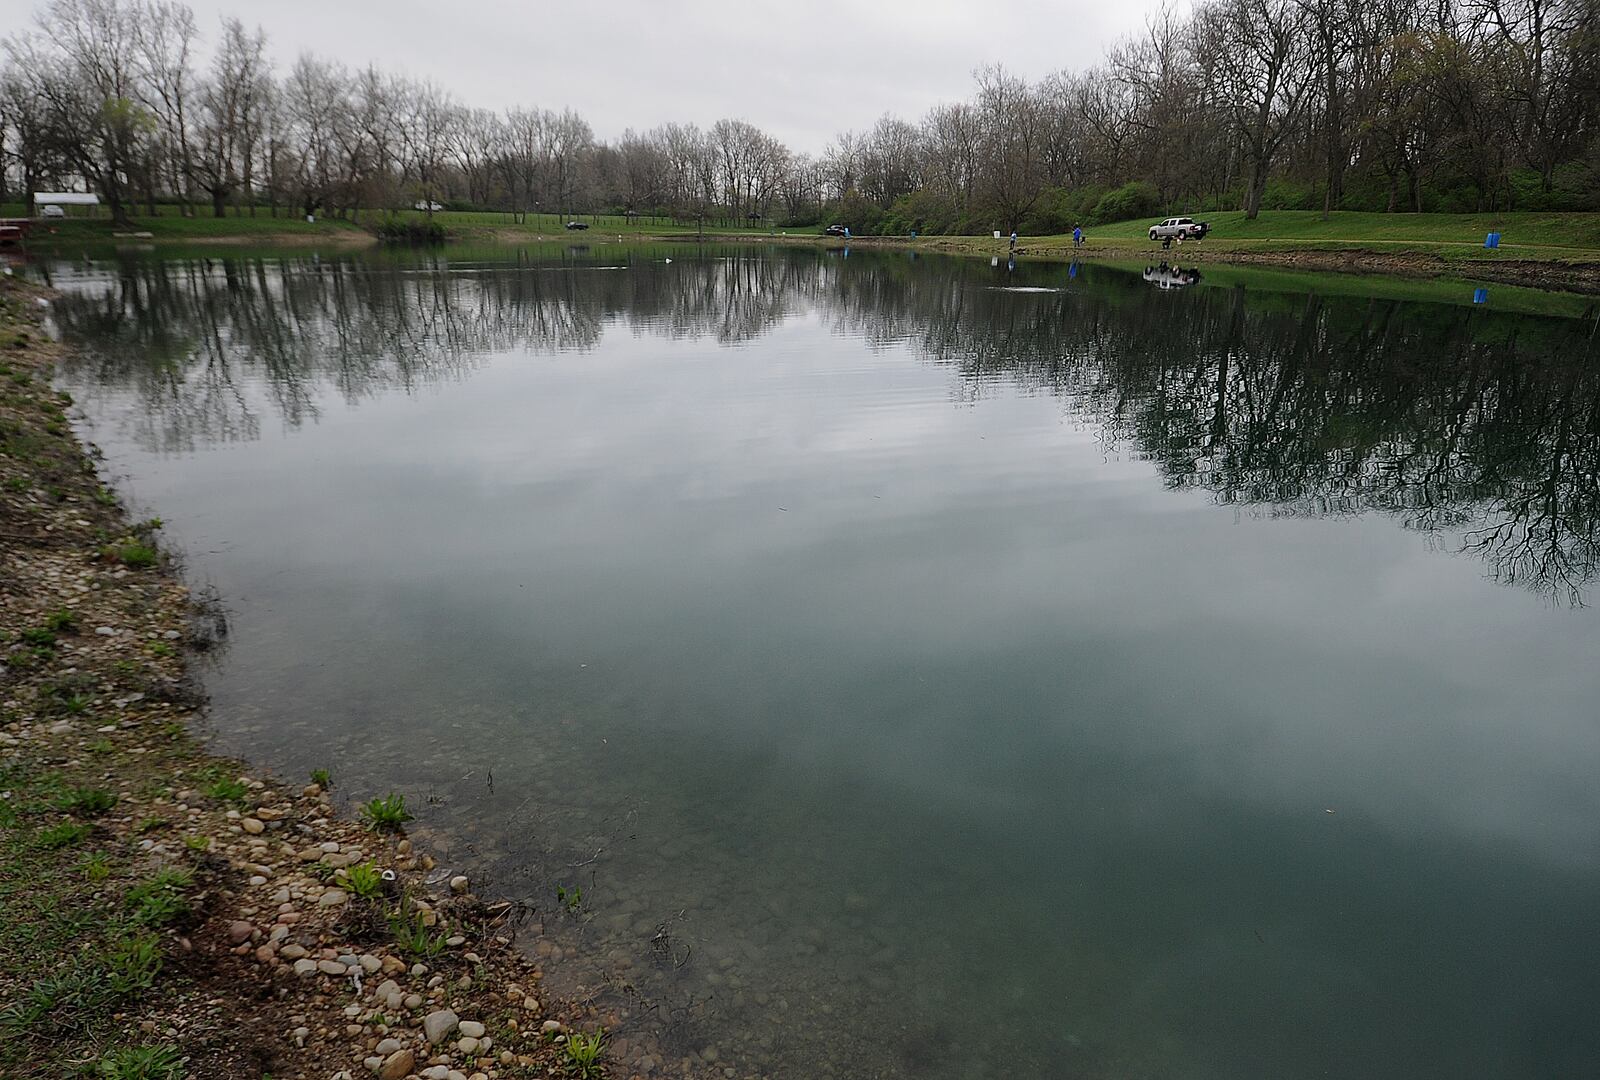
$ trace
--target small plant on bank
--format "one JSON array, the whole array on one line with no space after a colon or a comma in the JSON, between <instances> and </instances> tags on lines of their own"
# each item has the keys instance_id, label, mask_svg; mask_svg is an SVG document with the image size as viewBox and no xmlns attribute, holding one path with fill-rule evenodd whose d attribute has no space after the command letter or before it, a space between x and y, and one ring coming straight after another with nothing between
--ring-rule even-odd
<instances>
[{"instance_id":1,"label":"small plant on bank","mask_svg":"<svg viewBox=\"0 0 1600 1080\"><path fill-rule=\"evenodd\" d=\"M118 563L130 568L139 569L151 567L158 561L158 554L154 548L145 543L133 542L129 543L109 545L101 549L101 554L107 561Z\"/></svg>"},{"instance_id":2,"label":"small plant on bank","mask_svg":"<svg viewBox=\"0 0 1600 1080\"><path fill-rule=\"evenodd\" d=\"M136 825L134 830L137 835L142 835L168 827L169 822L160 817L152 816L142 820Z\"/></svg>"},{"instance_id":3,"label":"small plant on bank","mask_svg":"<svg viewBox=\"0 0 1600 1080\"><path fill-rule=\"evenodd\" d=\"M564 1047L569 1062L578 1077L587 1078L601 1075L603 1067L598 1063L603 1050L605 1033L603 1028L590 1033L576 1031L569 1033Z\"/></svg>"},{"instance_id":4,"label":"small plant on bank","mask_svg":"<svg viewBox=\"0 0 1600 1080\"><path fill-rule=\"evenodd\" d=\"M103 881L109 877L111 870L110 858L105 852L94 852L85 856L81 864L81 869L85 879L93 884Z\"/></svg>"},{"instance_id":5,"label":"small plant on bank","mask_svg":"<svg viewBox=\"0 0 1600 1080\"><path fill-rule=\"evenodd\" d=\"M403 796L392 792L385 797L371 799L361 807L360 814L369 827L375 831L399 831L405 823L415 819L406 809Z\"/></svg>"},{"instance_id":6,"label":"small plant on bank","mask_svg":"<svg viewBox=\"0 0 1600 1080\"><path fill-rule=\"evenodd\" d=\"M311 771L310 776L310 781L325 790L330 790L333 786L330 770L324 768L319 768Z\"/></svg>"},{"instance_id":7,"label":"small plant on bank","mask_svg":"<svg viewBox=\"0 0 1600 1080\"><path fill-rule=\"evenodd\" d=\"M116 997L103 970L96 966L83 965L68 968L39 979L0 1011L0 1033L8 1036L25 1034L44 1035L53 1032L83 1030L96 1014L112 1005Z\"/></svg>"},{"instance_id":8,"label":"small plant on bank","mask_svg":"<svg viewBox=\"0 0 1600 1080\"><path fill-rule=\"evenodd\" d=\"M99 755L108 754L114 752L114 746L108 739L100 739L88 745L89 752Z\"/></svg>"},{"instance_id":9,"label":"small plant on bank","mask_svg":"<svg viewBox=\"0 0 1600 1080\"><path fill-rule=\"evenodd\" d=\"M241 803L245 801L248 794L248 787L236 778L223 776L215 779L204 789L206 794L212 797L223 801Z\"/></svg>"},{"instance_id":10,"label":"small plant on bank","mask_svg":"<svg viewBox=\"0 0 1600 1080\"><path fill-rule=\"evenodd\" d=\"M107 971L108 981L115 992L125 995L146 989L152 985L163 964L159 939L152 933L141 933L122 939L108 956Z\"/></svg>"},{"instance_id":11,"label":"small plant on bank","mask_svg":"<svg viewBox=\"0 0 1600 1080\"><path fill-rule=\"evenodd\" d=\"M163 1044L158 1046L122 1048L111 1052L98 1061L89 1075L104 1080L182 1080L186 1076L182 1057L178 1049Z\"/></svg>"},{"instance_id":12,"label":"small plant on bank","mask_svg":"<svg viewBox=\"0 0 1600 1080\"><path fill-rule=\"evenodd\" d=\"M82 787L75 787L62 794L57 800L57 808L80 818L92 818L102 816L111 810L117 803L117 795L103 789Z\"/></svg>"},{"instance_id":13,"label":"small plant on bank","mask_svg":"<svg viewBox=\"0 0 1600 1080\"><path fill-rule=\"evenodd\" d=\"M184 893L191 883L191 876L183 870L167 868L157 872L155 876L131 888L127 894L126 905L134 921L144 926L159 926L173 921L188 912L188 903Z\"/></svg>"},{"instance_id":14,"label":"small plant on bank","mask_svg":"<svg viewBox=\"0 0 1600 1080\"><path fill-rule=\"evenodd\" d=\"M191 834L185 836L183 841L186 847L193 851L202 852L209 850L211 843L211 838L201 835Z\"/></svg>"},{"instance_id":15,"label":"small plant on bank","mask_svg":"<svg viewBox=\"0 0 1600 1080\"><path fill-rule=\"evenodd\" d=\"M576 913L582 904L582 891L580 886L575 886L570 889L557 885L557 899L569 912Z\"/></svg>"},{"instance_id":16,"label":"small plant on bank","mask_svg":"<svg viewBox=\"0 0 1600 1080\"><path fill-rule=\"evenodd\" d=\"M40 647L51 647L57 642L57 635L53 630L46 628L32 628L21 631L19 638L25 644Z\"/></svg>"},{"instance_id":17,"label":"small plant on bank","mask_svg":"<svg viewBox=\"0 0 1600 1080\"><path fill-rule=\"evenodd\" d=\"M344 876L351 891L358 897L364 899L373 899L381 894L383 886L382 874L371 860L345 868Z\"/></svg>"},{"instance_id":18,"label":"small plant on bank","mask_svg":"<svg viewBox=\"0 0 1600 1080\"><path fill-rule=\"evenodd\" d=\"M424 913L416 909L408 895L402 898L399 908L389 916L388 925L397 947L411 955L424 958L431 958L443 951L446 945L446 935L427 926Z\"/></svg>"},{"instance_id":19,"label":"small plant on bank","mask_svg":"<svg viewBox=\"0 0 1600 1080\"><path fill-rule=\"evenodd\" d=\"M44 629L54 633L67 633L72 632L76 629L75 614L65 608L54 612L47 616Z\"/></svg>"},{"instance_id":20,"label":"small plant on bank","mask_svg":"<svg viewBox=\"0 0 1600 1080\"><path fill-rule=\"evenodd\" d=\"M92 833L92 827L84 823L72 822L64 822L40 832L38 839L39 845L47 850L75 846L83 842Z\"/></svg>"}]
</instances>

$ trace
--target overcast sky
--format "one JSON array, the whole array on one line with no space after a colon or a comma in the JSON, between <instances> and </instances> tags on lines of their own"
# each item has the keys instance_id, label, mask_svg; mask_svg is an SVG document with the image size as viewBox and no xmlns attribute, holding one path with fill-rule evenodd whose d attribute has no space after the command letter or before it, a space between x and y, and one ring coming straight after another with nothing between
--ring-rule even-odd
<instances>
[{"instance_id":1,"label":"overcast sky","mask_svg":"<svg viewBox=\"0 0 1600 1080\"><path fill-rule=\"evenodd\" d=\"M306 49L361 67L370 63L434 80L468 103L496 108L517 104L577 108L603 140L672 119L708 125L725 115L746 119L778 136L797 151L819 152L840 130L869 127L886 110L914 119L935 102L968 97L974 66L997 61L1031 79L1096 62L1107 43L1138 28L1160 0L1134 0L1124 4L1078 0L816 0L782 3L765 0L616 0L612 2L485 0L470 4L415 0L273 0L189 0L209 47L225 14L265 28L281 71Z\"/></svg>"}]
</instances>

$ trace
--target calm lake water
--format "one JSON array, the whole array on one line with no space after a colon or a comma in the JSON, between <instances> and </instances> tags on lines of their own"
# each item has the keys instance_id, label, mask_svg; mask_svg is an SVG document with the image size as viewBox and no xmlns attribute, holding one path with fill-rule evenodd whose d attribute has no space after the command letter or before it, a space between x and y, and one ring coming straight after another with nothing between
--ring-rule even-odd
<instances>
[{"instance_id":1,"label":"calm lake water","mask_svg":"<svg viewBox=\"0 0 1600 1080\"><path fill-rule=\"evenodd\" d=\"M1361 296L1356 279L1331 278L1310 295L1259 277L1168 273L817 251L720 252L673 248L76 263L54 267L57 324L90 358L63 373L115 475L232 608L233 646L208 678L218 743L293 776L330 764L346 799L401 790L446 862L538 907L552 980L618 1014L625 1057L664 1043L663 1071L801 1078L1548 1078L1600 1073L1600 623L1589 608L1600 551L1600 350L1588 319ZM575 913L556 903L556 887L582 888Z\"/></svg>"}]
</instances>

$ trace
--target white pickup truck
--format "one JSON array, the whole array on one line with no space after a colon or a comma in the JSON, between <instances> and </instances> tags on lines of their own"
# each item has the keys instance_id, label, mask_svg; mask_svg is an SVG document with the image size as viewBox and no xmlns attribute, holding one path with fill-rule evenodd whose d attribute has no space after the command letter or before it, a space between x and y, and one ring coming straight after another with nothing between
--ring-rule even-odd
<instances>
[{"instance_id":1,"label":"white pickup truck","mask_svg":"<svg viewBox=\"0 0 1600 1080\"><path fill-rule=\"evenodd\" d=\"M1171 217L1149 228L1149 238L1152 242L1167 238L1190 240L1201 240L1209 233L1209 225L1205 222L1197 222L1188 217Z\"/></svg>"}]
</instances>

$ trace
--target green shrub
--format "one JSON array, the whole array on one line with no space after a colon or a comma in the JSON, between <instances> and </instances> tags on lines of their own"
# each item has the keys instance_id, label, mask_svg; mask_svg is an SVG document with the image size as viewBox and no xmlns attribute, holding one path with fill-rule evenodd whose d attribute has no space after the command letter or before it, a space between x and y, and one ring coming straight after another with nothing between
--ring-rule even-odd
<instances>
[{"instance_id":1,"label":"green shrub","mask_svg":"<svg viewBox=\"0 0 1600 1080\"><path fill-rule=\"evenodd\" d=\"M1091 214L1090 224L1104 224L1151 216L1158 214L1161 204L1159 193L1153 185L1144 181L1134 181L1106 193L1096 204Z\"/></svg>"}]
</instances>

